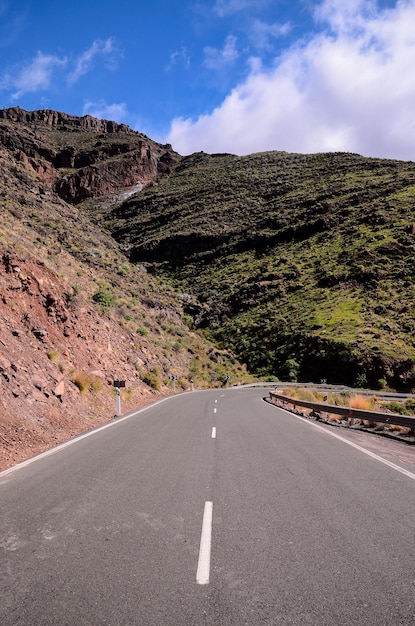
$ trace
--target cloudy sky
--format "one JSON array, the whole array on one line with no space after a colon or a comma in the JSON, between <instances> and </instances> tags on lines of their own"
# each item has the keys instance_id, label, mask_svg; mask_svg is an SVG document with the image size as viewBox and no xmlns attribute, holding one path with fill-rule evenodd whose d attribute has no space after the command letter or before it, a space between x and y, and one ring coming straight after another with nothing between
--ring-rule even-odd
<instances>
[{"instance_id":1,"label":"cloudy sky","mask_svg":"<svg viewBox=\"0 0 415 626\"><path fill-rule=\"evenodd\" d=\"M415 0L117 0L73 0L66 2L43 0L0 0L0 108L19 106L28 110L50 108L76 115L87 114L123 122L161 142L170 142L181 155L197 151L243 154L268 150L299 152L349 151L371 156L415 160Z\"/></svg>"}]
</instances>

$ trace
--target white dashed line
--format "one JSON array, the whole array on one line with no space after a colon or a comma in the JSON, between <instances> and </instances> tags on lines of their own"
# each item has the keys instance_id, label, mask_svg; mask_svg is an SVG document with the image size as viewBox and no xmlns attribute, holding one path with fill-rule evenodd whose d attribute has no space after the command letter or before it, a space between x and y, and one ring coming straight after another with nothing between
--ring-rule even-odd
<instances>
[{"instance_id":1,"label":"white dashed line","mask_svg":"<svg viewBox=\"0 0 415 626\"><path fill-rule=\"evenodd\" d=\"M213 516L213 503L209 501L205 502L205 503L202 527L198 564L196 576L196 580L197 584L204 585L209 583L211 547L212 524Z\"/></svg>"},{"instance_id":2,"label":"white dashed line","mask_svg":"<svg viewBox=\"0 0 415 626\"><path fill-rule=\"evenodd\" d=\"M212 434L211 436L214 440L216 437L216 427L212 427Z\"/></svg>"}]
</instances>

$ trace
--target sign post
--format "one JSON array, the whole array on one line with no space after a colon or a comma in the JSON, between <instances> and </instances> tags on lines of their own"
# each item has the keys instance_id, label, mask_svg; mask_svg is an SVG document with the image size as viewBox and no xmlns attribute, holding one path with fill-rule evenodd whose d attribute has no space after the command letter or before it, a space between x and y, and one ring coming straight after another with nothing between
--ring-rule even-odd
<instances>
[{"instance_id":1,"label":"sign post","mask_svg":"<svg viewBox=\"0 0 415 626\"><path fill-rule=\"evenodd\" d=\"M125 381L119 380L114 380L113 385L115 387L116 395L116 414L117 416L121 415L121 405L120 388L124 388L125 386Z\"/></svg>"},{"instance_id":2,"label":"sign post","mask_svg":"<svg viewBox=\"0 0 415 626\"><path fill-rule=\"evenodd\" d=\"M169 375L168 377L172 384L172 389L174 392L175 388L175 381L177 380L177 376L175 375Z\"/></svg>"}]
</instances>

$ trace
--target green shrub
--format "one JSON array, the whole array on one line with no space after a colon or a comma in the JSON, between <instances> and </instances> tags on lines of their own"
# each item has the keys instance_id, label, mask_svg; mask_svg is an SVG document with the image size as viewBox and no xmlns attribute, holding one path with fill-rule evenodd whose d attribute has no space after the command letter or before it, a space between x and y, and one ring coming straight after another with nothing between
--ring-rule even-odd
<instances>
[{"instance_id":1,"label":"green shrub","mask_svg":"<svg viewBox=\"0 0 415 626\"><path fill-rule=\"evenodd\" d=\"M114 295L107 291L102 289L95 292L92 297L93 301L98 304L102 311L106 312L109 308L115 305L116 299Z\"/></svg>"},{"instance_id":2,"label":"green shrub","mask_svg":"<svg viewBox=\"0 0 415 626\"><path fill-rule=\"evenodd\" d=\"M360 388L365 388L367 385L367 378L365 374L363 373L357 375L355 383L355 387Z\"/></svg>"},{"instance_id":3,"label":"green shrub","mask_svg":"<svg viewBox=\"0 0 415 626\"><path fill-rule=\"evenodd\" d=\"M161 386L160 379L160 371L158 367L155 367L151 370L142 375L142 381L156 391L160 391Z\"/></svg>"},{"instance_id":4,"label":"green shrub","mask_svg":"<svg viewBox=\"0 0 415 626\"><path fill-rule=\"evenodd\" d=\"M379 390L383 390L387 388L387 383L386 379L382 379L384 378L377 380L377 389Z\"/></svg>"},{"instance_id":5,"label":"green shrub","mask_svg":"<svg viewBox=\"0 0 415 626\"><path fill-rule=\"evenodd\" d=\"M140 327L136 329L137 334L138 334L142 336L148 336L149 333L147 329L143 327Z\"/></svg>"}]
</instances>

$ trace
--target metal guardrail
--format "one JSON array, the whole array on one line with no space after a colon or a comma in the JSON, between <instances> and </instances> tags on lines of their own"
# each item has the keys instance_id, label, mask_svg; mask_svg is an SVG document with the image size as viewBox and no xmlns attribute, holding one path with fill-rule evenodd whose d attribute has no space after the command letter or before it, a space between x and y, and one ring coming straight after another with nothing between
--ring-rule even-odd
<instances>
[{"instance_id":1,"label":"metal guardrail","mask_svg":"<svg viewBox=\"0 0 415 626\"><path fill-rule=\"evenodd\" d=\"M339 393L352 393L367 396L374 396L391 400L404 401L411 398L415 398L415 393L404 393L393 391L358 389L342 385L333 384L288 382L284 381L257 381L259 382L244 384L233 388L272 387L276 387L280 386L287 387L296 387L316 389L322 392L328 392L333 391Z\"/></svg>"},{"instance_id":2,"label":"metal guardrail","mask_svg":"<svg viewBox=\"0 0 415 626\"><path fill-rule=\"evenodd\" d=\"M340 415L348 418L355 419L353 418L374 422L397 425L410 428L415 430L415 417L404 416L397 414L382 413L346 407L340 407L336 405L309 402L288 397L281 394L269 391L270 402L275 403L273 399L277 399L283 402L294 405L294 409L297 406L311 409L318 413L321 412Z\"/></svg>"}]
</instances>

